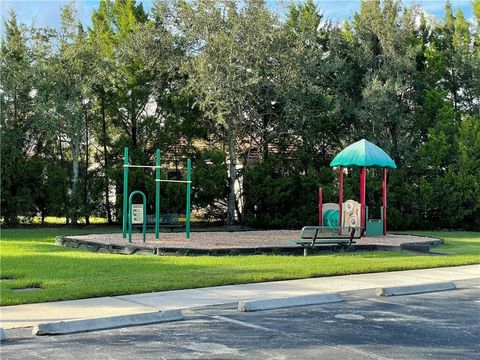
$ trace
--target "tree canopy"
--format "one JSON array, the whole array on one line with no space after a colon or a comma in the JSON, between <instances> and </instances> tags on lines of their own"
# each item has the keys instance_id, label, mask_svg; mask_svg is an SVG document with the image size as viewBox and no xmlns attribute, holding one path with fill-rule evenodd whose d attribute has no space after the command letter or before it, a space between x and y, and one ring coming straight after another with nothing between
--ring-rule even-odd
<instances>
[{"instance_id":1,"label":"tree canopy","mask_svg":"<svg viewBox=\"0 0 480 360\"><path fill-rule=\"evenodd\" d=\"M155 148L162 149L163 176L179 180L183 175L186 158L193 158L193 203L195 216L204 220L261 227L295 227L316 222L316 189L322 185L327 202L337 199L336 174L327 166L340 150L364 137L384 149L399 167L389 172L389 222L393 229L447 227L480 229L480 186L480 0L472 1L472 20L446 2L444 19L436 19L416 5L407 6L398 0L362 0L360 10L341 24L332 22L312 0L290 3L280 15L263 0L157 0L149 12L134 0L101 0L87 28L78 21L73 2L63 7L60 29L20 23L13 12L4 19L5 31L1 46L1 206L4 225L26 222L36 216L64 216L73 224L96 215L114 222L121 218L122 161L123 147L129 146L133 164L154 164ZM184 212L183 192L178 186L162 185L162 212ZM154 183L150 170L131 170L130 187L153 195ZM367 206L380 206L380 184L374 169L369 171ZM345 198L358 197L357 169L345 173ZM148 211L153 213L154 199L148 195Z\"/></svg>"}]
</instances>

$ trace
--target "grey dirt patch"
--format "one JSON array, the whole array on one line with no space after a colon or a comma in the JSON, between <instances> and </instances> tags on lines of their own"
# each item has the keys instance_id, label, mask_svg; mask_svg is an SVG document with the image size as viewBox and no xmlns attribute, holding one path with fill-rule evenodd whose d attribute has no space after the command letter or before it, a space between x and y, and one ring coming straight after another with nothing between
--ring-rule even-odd
<instances>
[{"instance_id":1,"label":"grey dirt patch","mask_svg":"<svg viewBox=\"0 0 480 360\"><path fill-rule=\"evenodd\" d=\"M42 290L42 288L38 287L29 287L25 288L21 288L11 289L12 292L22 293L27 292L32 292Z\"/></svg>"}]
</instances>

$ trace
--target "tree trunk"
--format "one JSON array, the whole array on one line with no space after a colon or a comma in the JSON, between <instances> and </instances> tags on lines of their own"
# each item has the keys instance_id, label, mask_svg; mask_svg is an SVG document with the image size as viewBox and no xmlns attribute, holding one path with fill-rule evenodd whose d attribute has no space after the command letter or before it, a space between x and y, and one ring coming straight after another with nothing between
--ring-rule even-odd
<instances>
[{"instance_id":1,"label":"tree trunk","mask_svg":"<svg viewBox=\"0 0 480 360\"><path fill-rule=\"evenodd\" d=\"M79 163L80 143L79 139L75 139L72 145L72 177L71 202L73 210L72 213L72 217L71 221L72 225L77 225L78 221L78 190L79 168Z\"/></svg>"},{"instance_id":2,"label":"tree trunk","mask_svg":"<svg viewBox=\"0 0 480 360\"><path fill-rule=\"evenodd\" d=\"M261 144L263 152L263 159L265 160L268 158L269 154L269 135L268 126L269 122L268 115L263 114L262 119L262 123L263 127L262 132L262 144Z\"/></svg>"},{"instance_id":3,"label":"tree trunk","mask_svg":"<svg viewBox=\"0 0 480 360\"><path fill-rule=\"evenodd\" d=\"M132 128L131 133L132 147L135 148L137 147L137 128L135 119L132 118Z\"/></svg>"},{"instance_id":4,"label":"tree trunk","mask_svg":"<svg viewBox=\"0 0 480 360\"><path fill-rule=\"evenodd\" d=\"M135 108L133 98L133 93L131 96L131 107L130 111L131 125L131 135L132 147L135 149L137 146L137 126L135 112Z\"/></svg>"},{"instance_id":5,"label":"tree trunk","mask_svg":"<svg viewBox=\"0 0 480 360\"><path fill-rule=\"evenodd\" d=\"M229 164L229 188L230 190L228 198L227 209L227 225L233 225L235 218L236 200L235 185L237 178L237 171L236 167L237 163L237 158L236 139L234 130L230 128L229 130L229 142L228 147L230 163Z\"/></svg>"},{"instance_id":6,"label":"tree trunk","mask_svg":"<svg viewBox=\"0 0 480 360\"><path fill-rule=\"evenodd\" d=\"M107 215L107 220L109 224L113 223L110 205L109 198L109 184L108 167L107 138L106 113L105 115L105 96L106 95L102 94L101 106L102 118L102 139L103 145L104 165L105 187L104 191L105 193L105 203Z\"/></svg>"}]
</instances>

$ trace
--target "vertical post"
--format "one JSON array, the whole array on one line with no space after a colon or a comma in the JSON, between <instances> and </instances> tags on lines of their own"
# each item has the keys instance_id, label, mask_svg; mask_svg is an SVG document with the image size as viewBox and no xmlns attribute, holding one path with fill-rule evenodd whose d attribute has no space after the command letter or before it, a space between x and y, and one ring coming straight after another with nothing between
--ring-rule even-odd
<instances>
[{"instance_id":1,"label":"vertical post","mask_svg":"<svg viewBox=\"0 0 480 360\"><path fill-rule=\"evenodd\" d=\"M339 226L342 227L343 213L342 209L343 205L343 167L340 167L339 170Z\"/></svg>"},{"instance_id":2,"label":"vertical post","mask_svg":"<svg viewBox=\"0 0 480 360\"><path fill-rule=\"evenodd\" d=\"M366 167L362 167L361 169L360 178L360 193L361 213L361 227L365 229L365 212L366 200L365 202L366 196Z\"/></svg>"},{"instance_id":3,"label":"vertical post","mask_svg":"<svg viewBox=\"0 0 480 360\"><path fill-rule=\"evenodd\" d=\"M190 227L191 205L191 159L187 159L187 176L186 178L187 182L186 205L186 240L190 239Z\"/></svg>"},{"instance_id":4,"label":"vertical post","mask_svg":"<svg viewBox=\"0 0 480 360\"><path fill-rule=\"evenodd\" d=\"M123 171L124 175L123 190L123 214L122 212L123 218L122 230L123 232L123 239L126 239L127 225L127 220L128 220L127 216L128 187L128 167L129 163L128 152L128 147L124 147L124 166Z\"/></svg>"},{"instance_id":5,"label":"vertical post","mask_svg":"<svg viewBox=\"0 0 480 360\"><path fill-rule=\"evenodd\" d=\"M132 224L133 220L132 211L132 198L135 192L132 192L129 197L128 202L129 215L128 220L128 228L129 238L128 242L131 243L132 241Z\"/></svg>"},{"instance_id":6,"label":"vertical post","mask_svg":"<svg viewBox=\"0 0 480 360\"><path fill-rule=\"evenodd\" d=\"M160 151L158 148L156 151L156 162L155 175L156 173L155 182L155 237L158 241L159 238L160 230L159 224L160 210Z\"/></svg>"},{"instance_id":7,"label":"vertical post","mask_svg":"<svg viewBox=\"0 0 480 360\"><path fill-rule=\"evenodd\" d=\"M387 236L387 168L383 168L382 190L382 201L383 221L383 234Z\"/></svg>"},{"instance_id":8,"label":"vertical post","mask_svg":"<svg viewBox=\"0 0 480 360\"><path fill-rule=\"evenodd\" d=\"M318 220L319 226L323 226L323 218L322 214L323 210L322 208L323 204L323 190L320 186L319 188L318 197Z\"/></svg>"},{"instance_id":9,"label":"vertical post","mask_svg":"<svg viewBox=\"0 0 480 360\"><path fill-rule=\"evenodd\" d=\"M143 242L146 242L146 219L147 215L146 210L146 197L142 192L143 202L143 237Z\"/></svg>"}]
</instances>

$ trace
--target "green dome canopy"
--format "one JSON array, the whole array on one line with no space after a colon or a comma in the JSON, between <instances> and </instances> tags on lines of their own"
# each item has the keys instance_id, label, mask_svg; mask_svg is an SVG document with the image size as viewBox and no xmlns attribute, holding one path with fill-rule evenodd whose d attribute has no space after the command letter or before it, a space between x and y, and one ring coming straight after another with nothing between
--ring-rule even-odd
<instances>
[{"instance_id":1,"label":"green dome canopy","mask_svg":"<svg viewBox=\"0 0 480 360\"><path fill-rule=\"evenodd\" d=\"M393 160L380 148L374 144L364 139L352 144L344 149L338 154L335 157L330 164L330 167L366 167L387 168L396 169L397 167Z\"/></svg>"}]
</instances>

